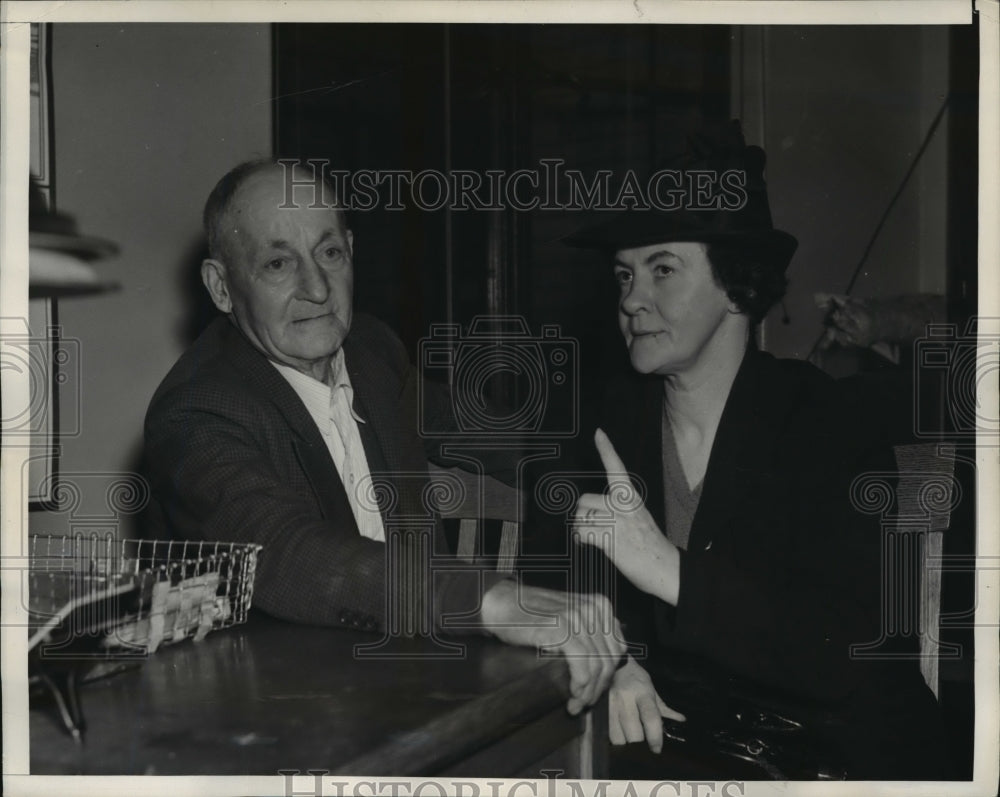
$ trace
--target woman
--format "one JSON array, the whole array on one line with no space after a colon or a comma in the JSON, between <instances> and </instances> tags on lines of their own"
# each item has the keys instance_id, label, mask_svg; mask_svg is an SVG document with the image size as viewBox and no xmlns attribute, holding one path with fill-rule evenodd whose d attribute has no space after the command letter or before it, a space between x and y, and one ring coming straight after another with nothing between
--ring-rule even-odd
<instances>
[{"instance_id":1,"label":"woman","mask_svg":"<svg viewBox=\"0 0 1000 797\"><path fill-rule=\"evenodd\" d=\"M629 583L618 591L617 608L631 642L646 645L647 657L632 656L616 675L610 697L612 742L646 742L655 754L663 744L662 717L675 717L667 702L697 724L701 712L724 714L735 692L753 691L756 698L803 723L852 779L915 779L945 777L936 703L913 659L859 658L850 649L881 638L881 541L878 519L852 507L851 483L860 472L892 470L892 459L834 381L804 362L778 360L755 349L755 327L784 293L784 272L797 243L790 235L773 229L763 177L764 152L744 144L737 122L712 136L700 138L676 165L683 184L692 173L715 175L715 185L744 184L745 203L733 211L699 197L699 208L626 213L608 223L574 235L568 243L600 249L610 255L619 289L619 323L637 379L610 387L607 420L594 439L611 488L609 495L583 495L576 510L577 538L602 549ZM630 771L620 776L655 777L650 771Z\"/></svg>"}]
</instances>

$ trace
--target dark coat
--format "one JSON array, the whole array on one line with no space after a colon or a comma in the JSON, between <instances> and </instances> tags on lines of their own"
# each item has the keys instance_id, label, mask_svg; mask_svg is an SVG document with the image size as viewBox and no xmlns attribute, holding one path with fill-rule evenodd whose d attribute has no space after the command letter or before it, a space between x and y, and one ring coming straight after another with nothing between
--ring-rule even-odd
<instances>
[{"instance_id":1,"label":"dark coat","mask_svg":"<svg viewBox=\"0 0 1000 797\"><path fill-rule=\"evenodd\" d=\"M346 493L319 430L293 388L225 316L214 321L168 373L150 403L145 422L146 461L153 497L153 535L263 544L255 582L254 605L278 617L305 623L382 630L386 621L388 599L396 600L397 583L386 578L386 544L360 536ZM344 347L346 365L354 388L354 408L366 422L359 425L371 474L387 474L396 499L395 515L426 515L421 502L427 480L427 456L417 429L416 379L403 345L387 327L369 316L356 316ZM434 579L434 614L476 612L482 587L493 583L489 573L438 573ZM439 520L432 520L434 553L448 553ZM392 518L386 513L387 503L380 503L387 532Z\"/></svg>"},{"instance_id":2,"label":"dark coat","mask_svg":"<svg viewBox=\"0 0 1000 797\"><path fill-rule=\"evenodd\" d=\"M618 608L631 639L649 645L648 667L671 704L670 684L695 682L711 690L745 687L817 721L846 758L851 778L919 777L940 774L936 702L921 678L916 658L875 661L852 658L850 646L880 640L882 622L882 534L879 517L856 510L850 485L861 472L894 470L891 452L839 384L806 362L778 359L750 348L735 379L716 434L686 552L681 553L679 598L676 608L623 586ZM661 529L665 528L661 433L663 380L636 377L613 388L605 428L624 464L644 481L646 505ZM894 651L915 650L915 639L890 643Z\"/></svg>"}]
</instances>

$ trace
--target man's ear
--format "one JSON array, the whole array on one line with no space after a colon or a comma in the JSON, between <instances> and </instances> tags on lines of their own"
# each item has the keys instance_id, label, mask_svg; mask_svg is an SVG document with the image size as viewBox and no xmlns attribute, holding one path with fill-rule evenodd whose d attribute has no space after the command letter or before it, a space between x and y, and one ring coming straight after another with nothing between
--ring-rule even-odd
<instances>
[{"instance_id":1,"label":"man's ear","mask_svg":"<svg viewBox=\"0 0 1000 797\"><path fill-rule=\"evenodd\" d=\"M202 264L201 269L202 280L216 307L223 313L230 313L232 309L232 301L229 290L226 266L220 261L213 259L205 259Z\"/></svg>"}]
</instances>

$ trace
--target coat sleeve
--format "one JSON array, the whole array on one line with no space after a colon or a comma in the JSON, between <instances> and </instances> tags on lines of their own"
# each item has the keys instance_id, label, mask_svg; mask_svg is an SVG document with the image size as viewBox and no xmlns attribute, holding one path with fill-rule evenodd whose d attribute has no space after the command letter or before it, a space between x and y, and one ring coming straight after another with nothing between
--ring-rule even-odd
<instances>
[{"instance_id":1,"label":"coat sleeve","mask_svg":"<svg viewBox=\"0 0 1000 797\"><path fill-rule=\"evenodd\" d=\"M384 545L337 528L335 522L324 520L309 489L282 471L268 449L277 442L262 431L275 423L244 397L226 397L231 404L223 412L211 395L202 395L197 391L177 391L152 404L145 423L146 460L154 494L173 536L263 544L255 584L254 604L273 615L296 622L360 627L375 630L384 624L386 598Z\"/></svg>"}]
</instances>

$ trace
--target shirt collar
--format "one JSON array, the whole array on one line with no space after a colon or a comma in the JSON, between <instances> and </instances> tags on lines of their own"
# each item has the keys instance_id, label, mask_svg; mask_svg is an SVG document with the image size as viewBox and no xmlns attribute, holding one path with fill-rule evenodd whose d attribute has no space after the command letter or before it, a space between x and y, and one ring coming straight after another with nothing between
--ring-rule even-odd
<instances>
[{"instance_id":1,"label":"shirt collar","mask_svg":"<svg viewBox=\"0 0 1000 797\"><path fill-rule=\"evenodd\" d=\"M331 358L331 365L330 385L315 379L290 366L272 361L271 363L292 387L323 434L328 435L332 428L331 406L338 390L344 390L353 418L360 423L365 422L353 408L353 389L345 360L343 349L339 349Z\"/></svg>"},{"instance_id":2,"label":"shirt collar","mask_svg":"<svg viewBox=\"0 0 1000 797\"><path fill-rule=\"evenodd\" d=\"M342 347L331 357L331 399L336 398L337 391L343 389L346 396L349 409L354 420L359 423L365 423L364 419L356 412L353 406L354 392L346 364L346 358Z\"/></svg>"}]
</instances>

